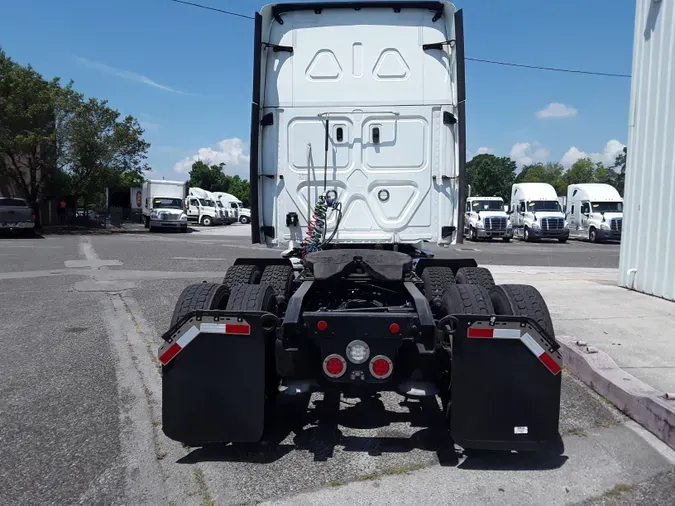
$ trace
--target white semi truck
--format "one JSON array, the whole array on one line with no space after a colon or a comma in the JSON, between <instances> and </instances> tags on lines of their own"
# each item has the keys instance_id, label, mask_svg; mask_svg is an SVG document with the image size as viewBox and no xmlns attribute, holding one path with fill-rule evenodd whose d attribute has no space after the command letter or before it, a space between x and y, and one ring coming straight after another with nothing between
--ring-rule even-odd
<instances>
[{"instance_id":1,"label":"white semi truck","mask_svg":"<svg viewBox=\"0 0 675 506\"><path fill-rule=\"evenodd\" d=\"M592 242L599 242L609 240L620 240L622 232L623 200L617 190L612 185L596 183L578 184L568 186L567 193L566 215L569 226L571 238L586 239Z\"/></svg>"},{"instance_id":2,"label":"white semi truck","mask_svg":"<svg viewBox=\"0 0 675 506\"><path fill-rule=\"evenodd\" d=\"M517 183L512 186L510 206L510 214L513 233L513 237L526 241L536 241L542 239L556 239L563 244L569 237L569 228L553 185L545 183Z\"/></svg>"},{"instance_id":3,"label":"white semi truck","mask_svg":"<svg viewBox=\"0 0 675 506\"><path fill-rule=\"evenodd\" d=\"M425 242L448 244L461 241L466 170L463 13L444 1L389 1L284 3L265 6L255 17L250 160L252 243L279 246L279 258L254 256L236 259L219 284L196 281L181 292L157 357L162 365L162 430L170 438L196 448L211 443L259 442L274 431L279 410L298 406L304 411L313 392L323 393L322 409L327 419L338 420L341 394L360 398L365 406L383 390L441 405L453 440L468 452L473 449L562 452L559 423L562 358L545 301L534 287L520 284L496 285L489 270L469 258L436 258L422 247ZM277 403L280 397L295 397L296 403Z\"/></svg>"},{"instance_id":4,"label":"white semi truck","mask_svg":"<svg viewBox=\"0 0 675 506\"><path fill-rule=\"evenodd\" d=\"M498 197L469 197L466 202L464 224L464 235L474 241L481 239L501 238L504 242L509 242L512 236L512 231L509 217L504 208L504 203L502 198Z\"/></svg>"},{"instance_id":5,"label":"white semi truck","mask_svg":"<svg viewBox=\"0 0 675 506\"><path fill-rule=\"evenodd\" d=\"M164 229L176 229L186 232L188 224L187 216L184 206L184 199L186 191L186 183L181 181L155 180L147 180L143 182L142 191L143 206L142 213L145 227L152 231Z\"/></svg>"},{"instance_id":6,"label":"white semi truck","mask_svg":"<svg viewBox=\"0 0 675 506\"><path fill-rule=\"evenodd\" d=\"M223 192L214 192L215 196L222 205L225 212L225 224L228 225L239 221L239 213L242 203L237 197L231 194Z\"/></svg>"},{"instance_id":7,"label":"white semi truck","mask_svg":"<svg viewBox=\"0 0 675 506\"><path fill-rule=\"evenodd\" d=\"M222 223L222 217L217 204L206 190L196 187L190 187L188 191L188 195L186 199L186 205L188 220L206 226L212 226Z\"/></svg>"}]
</instances>

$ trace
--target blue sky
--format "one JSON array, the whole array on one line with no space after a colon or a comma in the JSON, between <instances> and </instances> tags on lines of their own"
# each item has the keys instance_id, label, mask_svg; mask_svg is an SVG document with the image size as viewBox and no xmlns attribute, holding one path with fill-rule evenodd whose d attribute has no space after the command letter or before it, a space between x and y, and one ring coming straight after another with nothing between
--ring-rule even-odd
<instances>
[{"instance_id":1,"label":"blue sky","mask_svg":"<svg viewBox=\"0 0 675 506\"><path fill-rule=\"evenodd\" d=\"M0 46L19 63L31 64L46 77L60 76L64 80L74 79L78 91L107 100L123 113L135 115L146 128L146 137L152 144L149 161L156 175L184 178L175 171L190 165L184 161L200 153L203 157L226 162L233 173L247 174L253 22L162 0L0 0ZM533 161L571 161L583 154L609 161L626 141L631 79L577 75L505 67L469 61L467 65L468 149L472 155L484 151L511 156L521 164ZM631 66L635 2L630 0L569 0L562 2L547 0L457 0L454 4L464 9L467 57L537 65L630 74ZM201 3L250 15L267 2L238 0L194 0Z\"/></svg>"}]
</instances>

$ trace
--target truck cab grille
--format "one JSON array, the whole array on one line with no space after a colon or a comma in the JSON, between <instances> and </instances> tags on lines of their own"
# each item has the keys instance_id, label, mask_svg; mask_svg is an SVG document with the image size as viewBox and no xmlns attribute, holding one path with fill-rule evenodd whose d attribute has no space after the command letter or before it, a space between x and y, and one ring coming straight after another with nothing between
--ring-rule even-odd
<instances>
[{"instance_id":1,"label":"truck cab grille","mask_svg":"<svg viewBox=\"0 0 675 506\"><path fill-rule=\"evenodd\" d=\"M490 231L505 231L507 227L507 221L505 217L486 217L484 220L484 224L485 230Z\"/></svg>"},{"instance_id":2,"label":"truck cab grille","mask_svg":"<svg viewBox=\"0 0 675 506\"><path fill-rule=\"evenodd\" d=\"M611 219L610 226L612 232L617 232L621 233L622 231L622 218L616 218L612 220Z\"/></svg>"},{"instance_id":3,"label":"truck cab grille","mask_svg":"<svg viewBox=\"0 0 675 506\"><path fill-rule=\"evenodd\" d=\"M564 228L564 218L551 217L549 218L542 218L541 223L542 230L546 231L561 230Z\"/></svg>"}]
</instances>

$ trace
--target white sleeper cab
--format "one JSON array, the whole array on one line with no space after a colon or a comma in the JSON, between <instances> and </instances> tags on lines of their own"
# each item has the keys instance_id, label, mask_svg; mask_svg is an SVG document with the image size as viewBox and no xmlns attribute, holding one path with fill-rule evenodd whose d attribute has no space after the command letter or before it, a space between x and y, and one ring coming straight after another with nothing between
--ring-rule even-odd
<instances>
[{"instance_id":1,"label":"white sleeper cab","mask_svg":"<svg viewBox=\"0 0 675 506\"><path fill-rule=\"evenodd\" d=\"M298 250L306 243L311 249L330 239L330 244L393 244L420 245L425 241L448 245L456 241L461 209L460 166L465 160L465 147L460 144L460 104L464 92L455 44L455 8L451 4L435 2L368 3L337 8L332 4L282 4L265 6L258 19L256 36L262 50L255 54L254 70L251 157L252 242Z\"/></svg>"},{"instance_id":2,"label":"white sleeper cab","mask_svg":"<svg viewBox=\"0 0 675 506\"><path fill-rule=\"evenodd\" d=\"M599 242L609 240L620 240L622 232L623 206L623 200L617 190L612 185L595 183L596 184L577 184L568 186L567 195L566 215L570 231L570 237L578 239L586 239L592 242Z\"/></svg>"},{"instance_id":3,"label":"white sleeper cab","mask_svg":"<svg viewBox=\"0 0 675 506\"><path fill-rule=\"evenodd\" d=\"M466 203L464 225L464 235L468 237L473 241L483 238L490 240L493 238L502 238L503 241L509 242L512 236L512 231L509 217L504 207L503 199L499 197L469 197Z\"/></svg>"},{"instance_id":4,"label":"white sleeper cab","mask_svg":"<svg viewBox=\"0 0 675 506\"><path fill-rule=\"evenodd\" d=\"M514 237L526 241L536 241L542 239L556 239L563 244L569 237L569 229L554 187L546 183L519 183L512 186L510 213Z\"/></svg>"}]
</instances>

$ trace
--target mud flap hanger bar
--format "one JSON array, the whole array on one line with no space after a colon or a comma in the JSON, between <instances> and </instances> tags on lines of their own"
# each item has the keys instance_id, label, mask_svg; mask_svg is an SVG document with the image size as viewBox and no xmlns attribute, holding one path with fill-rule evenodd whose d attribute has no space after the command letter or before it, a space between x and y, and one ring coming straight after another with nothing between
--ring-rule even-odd
<instances>
[{"instance_id":1,"label":"mud flap hanger bar","mask_svg":"<svg viewBox=\"0 0 675 506\"><path fill-rule=\"evenodd\" d=\"M283 46L271 43L265 42L263 42L263 46L267 48L272 48L274 52L287 52L293 54L294 50L292 46Z\"/></svg>"},{"instance_id":2,"label":"mud flap hanger bar","mask_svg":"<svg viewBox=\"0 0 675 506\"><path fill-rule=\"evenodd\" d=\"M444 46L448 46L452 49L455 45L455 41L454 39L452 40L448 40L440 42L424 44L422 47L424 51L429 50L442 50Z\"/></svg>"}]
</instances>

